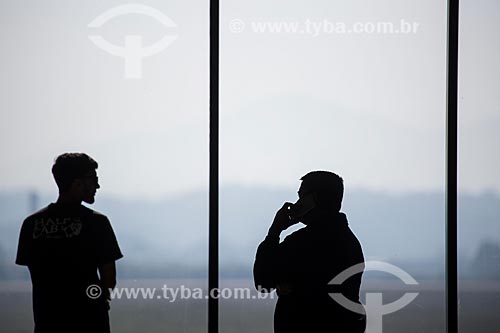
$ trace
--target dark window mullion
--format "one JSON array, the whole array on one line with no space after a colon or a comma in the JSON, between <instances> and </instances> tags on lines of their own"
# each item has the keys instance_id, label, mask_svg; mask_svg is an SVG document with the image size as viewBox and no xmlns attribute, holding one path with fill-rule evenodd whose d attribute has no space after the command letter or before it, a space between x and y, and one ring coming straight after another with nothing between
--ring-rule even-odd
<instances>
[{"instance_id":1,"label":"dark window mullion","mask_svg":"<svg viewBox=\"0 0 500 333\"><path fill-rule=\"evenodd\" d=\"M459 29L459 0L448 0L448 29L447 52L447 153L446 212L446 324L447 333L458 333L458 302L457 233L457 203L458 197L457 180L458 124L458 51Z\"/></svg>"},{"instance_id":2,"label":"dark window mullion","mask_svg":"<svg viewBox=\"0 0 500 333\"><path fill-rule=\"evenodd\" d=\"M219 0L210 0L210 16L209 20L210 32L210 41L209 45L210 63L209 73L210 77L210 87L209 116L210 120L209 145L209 238L208 279L209 298L208 303L208 333L218 333L218 299L214 295L212 291L217 290L219 286L219 263L218 252L219 232L218 217L219 177L218 173L219 167L218 163L219 161L219 95Z\"/></svg>"}]
</instances>

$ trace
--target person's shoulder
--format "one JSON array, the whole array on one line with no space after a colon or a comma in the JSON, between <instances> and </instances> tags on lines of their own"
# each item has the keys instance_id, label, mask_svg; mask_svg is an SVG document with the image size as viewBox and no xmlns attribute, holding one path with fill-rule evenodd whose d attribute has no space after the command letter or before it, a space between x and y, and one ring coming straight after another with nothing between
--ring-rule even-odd
<instances>
[{"instance_id":1,"label":"person's shoulder","mask_svg":"<svg viewBox=\"0 0 500 333\"><path fill-rule=\"evenodd\" d=\"M28 216L24 219L24 223L28 223L35 220L45 216L47 215L50 209L50 205L46 206L47 207L42 208Z\"/></svg>"},{"instance_id":2,"label":"person's shoulder","mask_svg":"<svg viewBox=\"0 0 500 333\"><path fill-rule=\"evenodd\" d=\"M107 216L104 214L98 211L92 209L83 205L81 206L82 211L84 214L89 216L93 219L96 220L100 220L109 221Z\"/></svg>"}]
</instances>

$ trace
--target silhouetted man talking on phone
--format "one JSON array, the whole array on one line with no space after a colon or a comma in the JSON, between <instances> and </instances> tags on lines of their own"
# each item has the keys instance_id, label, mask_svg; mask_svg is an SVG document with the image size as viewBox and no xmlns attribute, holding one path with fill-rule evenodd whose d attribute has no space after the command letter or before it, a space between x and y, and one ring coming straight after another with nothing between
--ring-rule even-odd
<instances>
[{"instance_id":1,"label":"silhouetted man talking on phone","mask_svg":"<svg viewBox=\"0 0 500 333\"><path fill-rule=\"evenodd\" d=\"M294 204L286 202L278 211L264 241L259 245L254 265L254 283L260 292L270 292L276 288L279 297L276 305L274 317L274 333L304 332L353 333L365 332L366 317L347 310L329 296L330 292L340 292L350 300L359 303L359 291L362 274L356 274L339 286L328 285L332 279L347 268L365 261L359 241L349 228L346 215L340 211L344 188L342 178L332 172L324 171L313 171L302 177L302 182L298 192L299 200ZM280 235L282 231L301 221L306 226L288 236L280 243Z\"/></svg>"}]
</instances>

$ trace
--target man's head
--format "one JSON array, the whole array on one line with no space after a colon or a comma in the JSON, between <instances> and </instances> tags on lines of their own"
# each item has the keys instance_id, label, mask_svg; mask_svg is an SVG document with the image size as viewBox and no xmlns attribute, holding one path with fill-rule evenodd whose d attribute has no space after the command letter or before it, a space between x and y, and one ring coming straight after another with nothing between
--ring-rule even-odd
<instances>
[{"instance_id":1,"label":"man's head","mask_svg":"<svg viewBox=\"0 0 500 333\"><path fill-rule=\"evenodd\" d=\"M336 212L340 211L344 192L343 179L335 173L327 171L312 171L305 175L301 178L302 182L298 193L300 198L312 193L314 197L317 207L324 211Z\"/></svg>"},{"instance_id":2,"label":"man's head","mask_svg":"<svg viewBox=\"0 0 500 333\"><path fill-rule=\"evenodd\" d=\"M59 189L59 194L65 194L77 200L92 204L95 200L94 198L96 190L100 188L96 172L98 165L96 161L89 156L83 153L66 153L57 157L52 168L52 173Z\"/></svg>"}]
</instances>

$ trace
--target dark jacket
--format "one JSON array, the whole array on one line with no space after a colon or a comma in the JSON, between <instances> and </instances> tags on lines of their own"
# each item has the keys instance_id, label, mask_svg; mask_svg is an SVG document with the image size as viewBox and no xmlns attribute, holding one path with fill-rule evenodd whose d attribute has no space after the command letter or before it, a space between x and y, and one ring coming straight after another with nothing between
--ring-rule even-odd
<instances>
[{"instance_id":1,"label":"dark jacket","mask_svg":"<svg viewBox=\"0 0 500 333\"><path fill-rule=\"evenodd\" d=\"M357 274L346 280L341 286L336 287L328 284L337 274L354 265L365 262L359 241L349 228L345 214L339 213L334 216L315 221L288 236L280 244L279 237L267 236L258 248L254 265L254 281L257 289L266 288L261 292L269 292L276 287L279 296L276 306L274 318L274 329L276 333L301 332L340 332L344 333L355 332L364 332L366 321L365 316L351 312L334 301L327 293L332 292L340 292L349 299L359 303L359 291L362 274Z\"/></svg>"}]
</instances>

